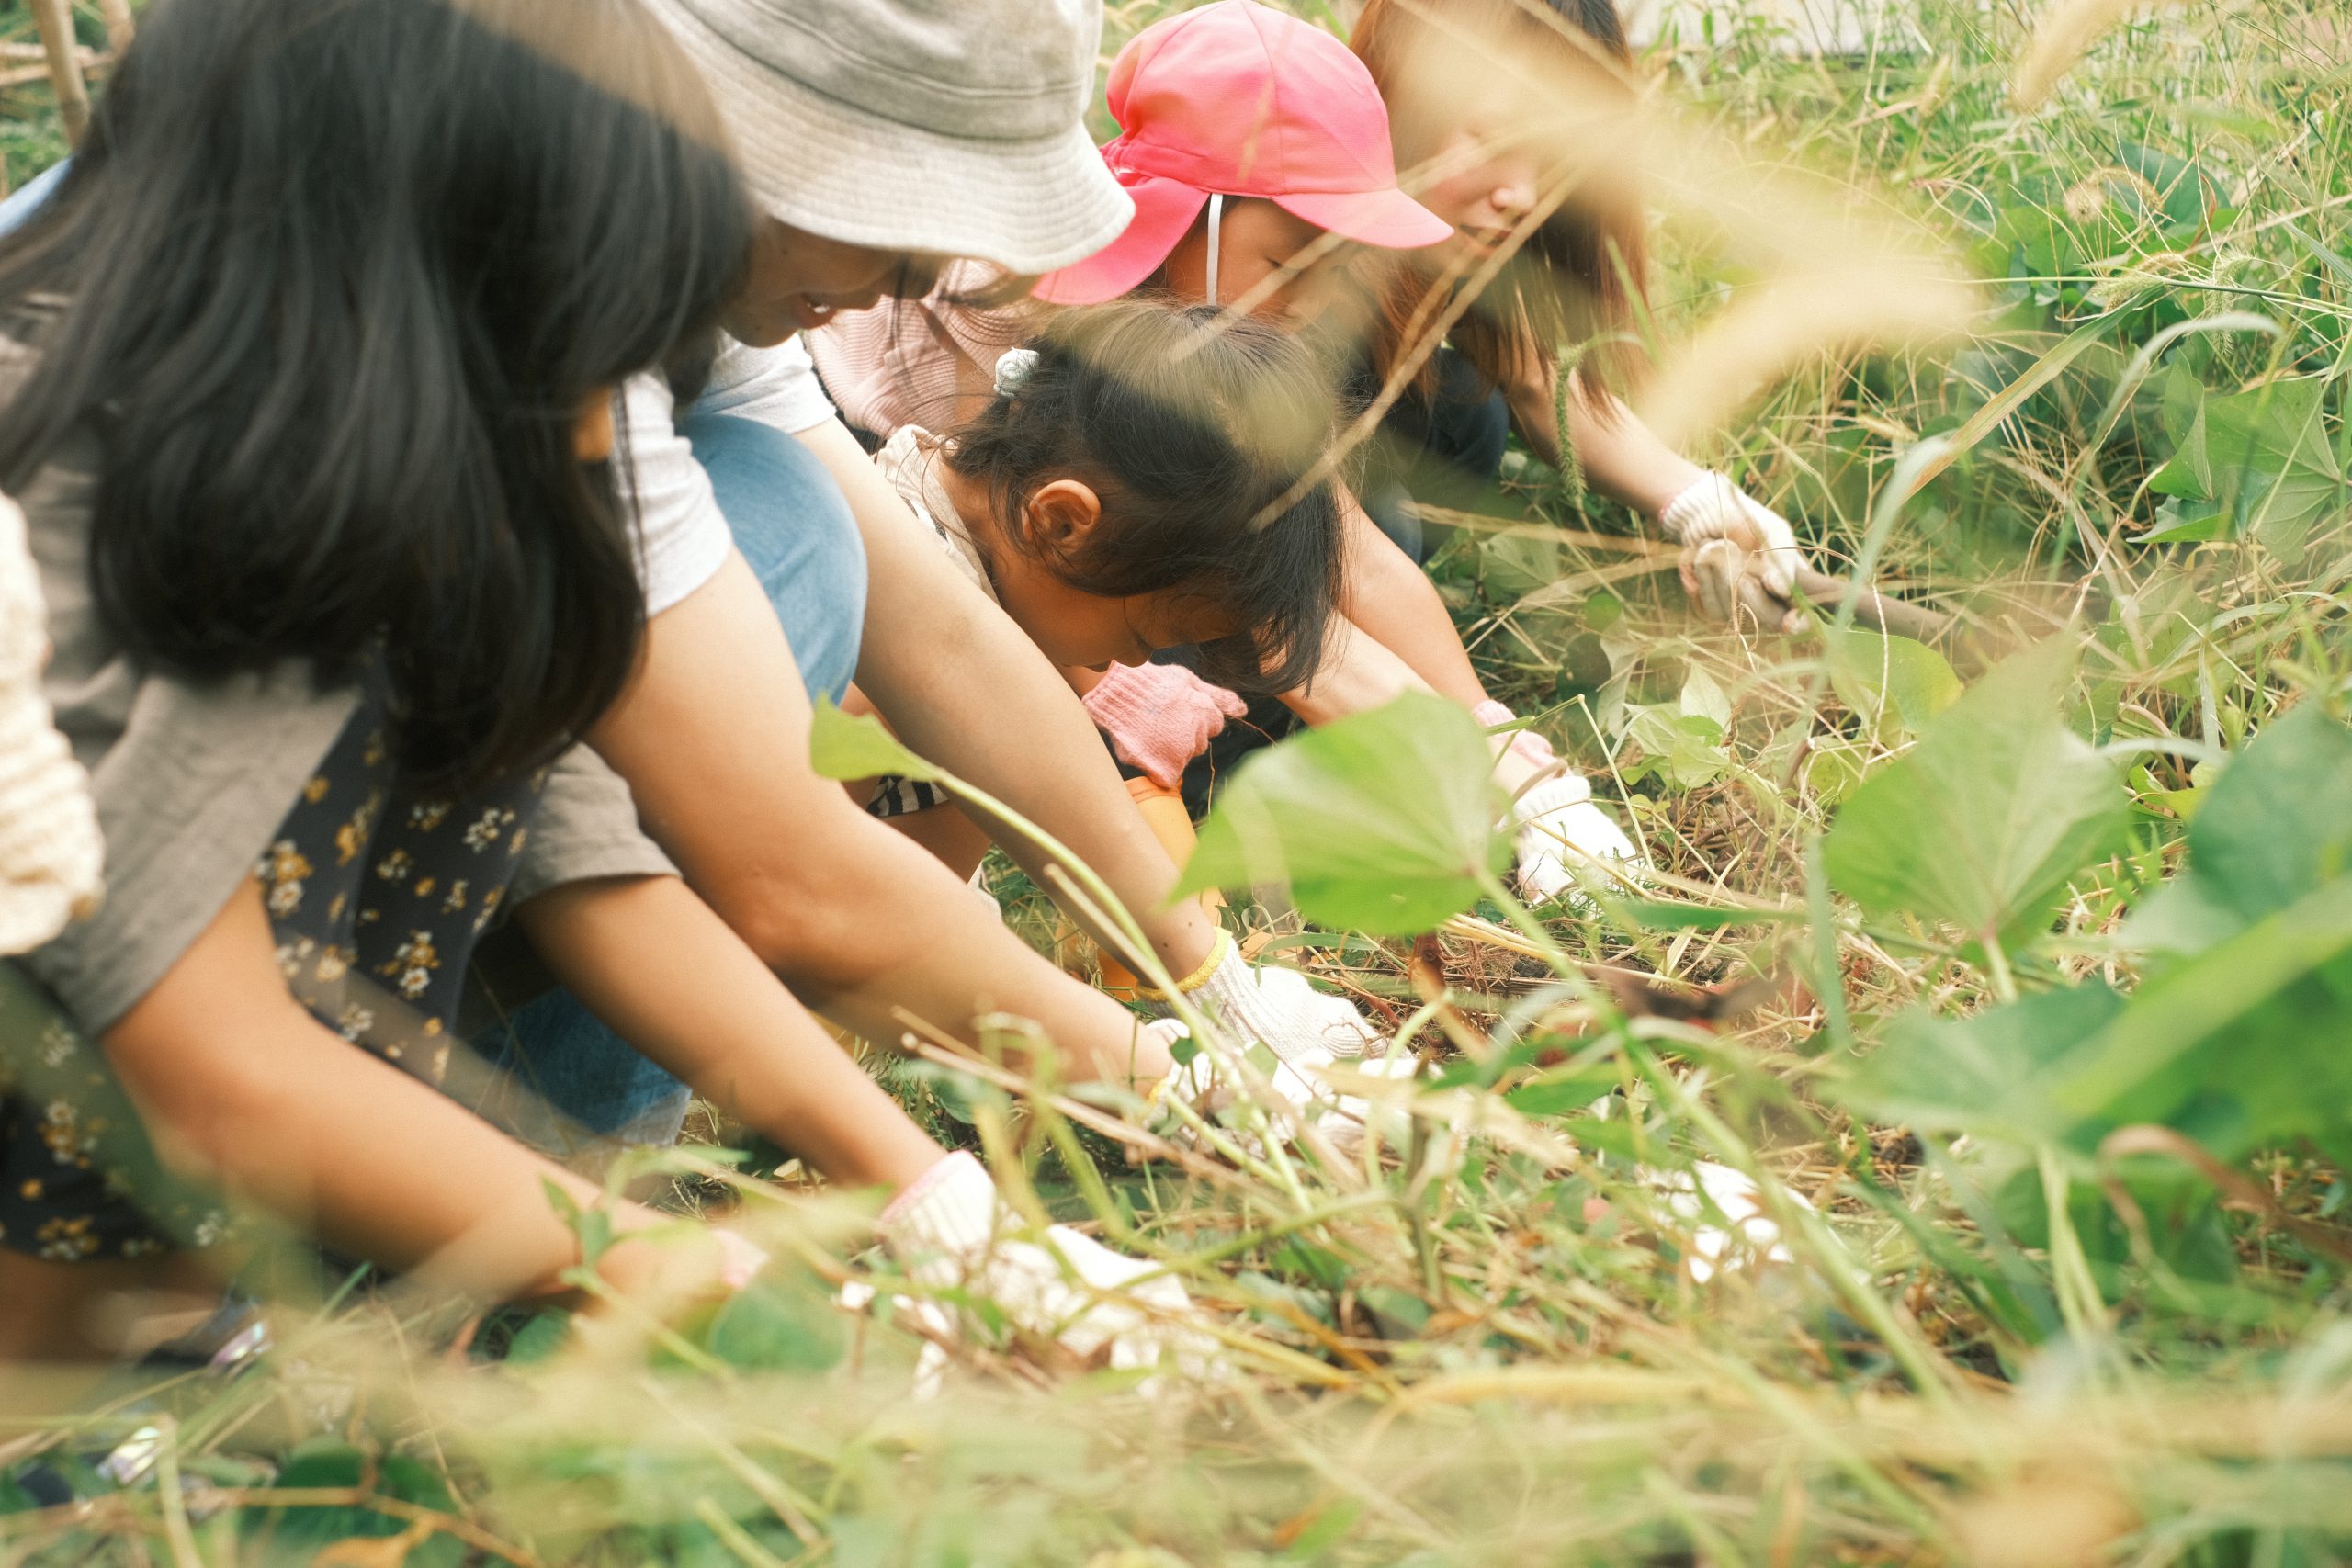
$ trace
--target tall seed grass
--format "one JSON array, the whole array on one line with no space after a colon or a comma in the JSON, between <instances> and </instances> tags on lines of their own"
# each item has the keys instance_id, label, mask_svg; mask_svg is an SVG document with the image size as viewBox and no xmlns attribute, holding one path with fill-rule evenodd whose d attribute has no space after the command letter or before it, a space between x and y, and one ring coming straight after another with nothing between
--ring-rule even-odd
<instances>
[{"instance_id":1,"label":"tall seed grass","mask_svg":"<svg viewBox=\"0 0 2352 1568\"><path fill-rule=\"evenodd\" d=\"M1840 916L1808 867L1808 848L1855 781L1910 739L1807 638L1748 641L1697 626L1656 560L1607 547L1632 521L1515 458L1508 487L1458 517L1432 569L1496 690L1570 748L1639 827L1677 897L1760 916L1708 931L1552 921L1550 936L1575 956L1701 983L1805 974L1728 1034L1609 1016L1561 989L1523 936L1473 919L1415 944L1313 934L1262 908L1238 917L1438 1058L1545 1023L1607 1115L1458 1084L1408 1092L1366 1149L1262 1174L1181 1160L1131 1166L1083 1097L940 1050L893 1069L910 1101L1041 1203L1166 1262L1226 1328L1230 1378L1197 1386L1039 1371L1046 1354L967 1352L938 1400L910 1400L910 1338L827 1316L825 1269L856 1223L776 1201L776 1187L695 1160L682 1189L810 1267L680 1343L621 1322L548 1359L469 1355L430 1305L380 1293L277 1315L279 1349L238 1379L118 1380L71 1416L0 1424L0 1465L47 1461L87 1495L0 1516L0 1562L437 1562L1013 1564L1680 1562L2308 1563L2352 1552L2352 1343L2339 1262L2261 1212L2223 1215L2234 1276L2192 1282L2145 1258L2093 1269L2097 1237L2020 1235L1962 1148L1858 1122L1815 1092L1877 1019L1920 1001L1958 1012L1991 1000L1995 978L1929 931L1897 945ZM2216 392L2290 372L2328 376L2327 436L2339 443L2352 285L2345 18L2292 4L2019 9L1914 0L1865 57L1810 61L1747 32L1658 50L1640 62L1690 167L1669 195L1645 332L1696 457L1735 471L1832 561L1860 556L1873 514L1890 518L1877 574L1962 616L1995 646L2055 633L2081 638L2112 730L2234 747L2286 704L2346 682L2344 506L2328 513L2299 566L2240 545L2145 547L2151 471L2169 454L2158 372L2182 367ZM1888 351L1810 313L1757 355L1710 346L1853 258L1808 256L1804 223L1710 197L1795 183L1822 188L1977 279L1938 346ZM1638 1173L1705 1156L1752 1170L1822 1213L1781 1205L1795 1263L1692 1280L1691 1225ZM2177 839L2154 830L2148 854L2077 881L2054 964L2132 981L2106 937L2144 883L2177 863ZM2345 1178L2319 1159L2279 1156L2251 1173L2278 1214L2335 1225ZM142 1433L154 1459L127 1488L92 1480L80 1460ZM2184 597L2225 613L2212 637L2167 627ZM2178 333L2156 363L2134 359L2162 332L2224 313L2262 316ZM2159 758L2143 783L2153 812L2191 770ZM1679 746L1667 718L1714 716L1721 739ZM1166 7L1115 5L1106 50Z\"/></svg>"}]
</instances>

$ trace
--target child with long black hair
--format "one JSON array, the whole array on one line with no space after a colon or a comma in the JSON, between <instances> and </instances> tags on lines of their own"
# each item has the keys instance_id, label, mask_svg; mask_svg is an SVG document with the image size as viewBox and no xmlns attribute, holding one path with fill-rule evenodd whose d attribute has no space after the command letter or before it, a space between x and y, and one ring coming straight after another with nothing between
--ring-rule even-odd
<instances>
[{"instance_id":1,"label":"child with long black hair","mask_svg":"<svg viewBox=\"0 0 2352 1568\"><path fill-rule=\"evenodd\" d=\"M0 1355L91 1351L82 1299L227 1235L210 1193L268 1209L340 1249L489 1298L551 1291L581 1249L545 1196L549 1182L588 1205L604 1194L446 1098L470 1060L452 1036L470 950L510 905L559 977L645 1051L842 1182L896 1190L881 1231L929 1282L977 1285L1035 1328L1140 1355L1145 1318L1068 1283L1116 1284L1145 1269L1066 1231L1010 1247L986 1173L926 1139L633 831L554 857L574 880L547 887L532 830L543 799L621 790L574 742L631 680L646 629L636 531L610 412L618 384L705 340L744 270L752 222L714 113L690 66L631 1L164 0L149 14L54 197L0 248L0 483L22 500L56 645L46 692L92 784L109 852L103 906L1 977L9 1091L0 1098L0 1299L47 1305L0 1319ZM761 1258L726 1230L664 1247L651 1210L612 1203L617 1242L596 1268L624 1292L740 1282ZM1136 1292L1164 1308L1183 1299L1164 1278Z\"/></svg>"}]
</instances>

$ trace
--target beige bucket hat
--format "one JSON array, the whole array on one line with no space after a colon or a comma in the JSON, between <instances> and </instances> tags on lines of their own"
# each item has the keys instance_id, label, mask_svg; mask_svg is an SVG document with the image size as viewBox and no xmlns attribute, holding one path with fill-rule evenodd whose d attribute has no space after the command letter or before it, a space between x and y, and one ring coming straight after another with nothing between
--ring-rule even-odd
<instances>
[{"instance_id":1,"label":"beige bucket hat","mask_svg":"<svg viewBox=\"0 0 2352 1568\"><path fill-rule=\"evenodd\" d=\"M702 72L728 122L753 194L764 209L791 226L849 243L982 259L1021 275L1041 274L1082 259L1117 237L1133 209L1084 130L1102 19L1101 0L648 0Z\"/></svg>"}]
</instances>

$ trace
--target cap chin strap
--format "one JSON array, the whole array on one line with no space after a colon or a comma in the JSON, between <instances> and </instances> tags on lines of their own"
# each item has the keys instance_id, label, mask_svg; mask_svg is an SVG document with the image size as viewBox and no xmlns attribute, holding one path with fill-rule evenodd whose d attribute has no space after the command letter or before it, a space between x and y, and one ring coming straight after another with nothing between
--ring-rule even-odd
<instances>
[{"instance_id":1,"label":"cap chin strap","mask_svg":"<svg viewBox=\"0 0 2352 1568\"><path fill-rule=\"evenodd\" d=\"M1221 224L1223 194L1213 193L1209 196L1207 212L1206 303L1212 306L1219 304L1219 259L1221 252Z\"/></svg>"}]
</instances>

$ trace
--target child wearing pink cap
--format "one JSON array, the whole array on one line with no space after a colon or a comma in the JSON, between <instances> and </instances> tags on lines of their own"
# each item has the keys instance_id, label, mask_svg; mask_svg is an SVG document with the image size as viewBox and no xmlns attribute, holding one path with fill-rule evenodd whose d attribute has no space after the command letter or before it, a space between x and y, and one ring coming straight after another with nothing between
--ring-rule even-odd
<instances>
[{"instance_id":1,"label":"child wearing pink cap","mask_svg":"<svg viewBox=\"0 0 2352 1568\"><path fill-rule=\"evenodd\" d=\"M1368 398L1393 379L1457 279L1517 243L1517 254L1416 370L1408 367L1383 434L1450 460L1481 482L1494 479L1508 428L1555 468L1573 461L1594 488L1657 522L1668 537L1689 546L1727 536L1748 551L1755 565L1736 602L1763 626L1793 626L1792 575L1804 562L1788 523L1718 473L1704 469L1665 446L1607 388L1634 371L1633 317L1645 252L1641 195L1623 176L1611 135L1629 109L1631 53L1611 0L1366 0L1349 39L1387 101L1396 157L1424 175L1417 193L1454 229L1447 243L1395 259L1371 321L1363 392ZM1730 619L1734 585L1701 582L1686 551L1683 583L1704 615ZM1559 397L1559 349L1574 341L1593 344L1567 390ZM1455 424L1484 423L1490 438L1446 441L1440 427L1450 412ZM1538 216L1546 186L1568 191L1555 211Z\"/></svg>"},{"instance_id":2,"label":"child wearing pink cap","mask_svg":"<svg viewBox=\"0 0 2352 1568\"><path fill-rule=\"evenodd\" d=\"M1107 165L1136 204L1136 217L1110 246L1039 281L1035 298L1049 304L1085 304L1145 290L1298 324L1325 309L1351 245L1404 252L1449 241L1454 229L1398 188L1385 104L1364 65L1331 35L1252 0L1221 0L1148 27L1118 53L1106 93L1122 133L1102 150ZM1283 694L1271 723L1324 722L1422 686L1459 700L1492 727L1514 717L1484 692L1435 586L1350 498L1343 630L1314 683ZM1574 890L1573 862L1638 862L1638 852L1576 774L1563 772L1540 737L1525 731L1498 743L1498 775L1513 795L1521 889L1542 901ZM1202 682L1175 679L1165 666L1116 666L1086 696L1121 761L1170 785L1227 718L1229 701ZM958 309L937 296L913 312L884 308L888 323L838 323L812 336L811 348L830 388L872 383L876 352L932 366L922 381L902 380L905 396L844 403L844 414L872 429L898 424L910 399L956 395L978 369L906 349L925 335L944 344L973 334L944 329Z\"/></svg>"}]
</instances>

